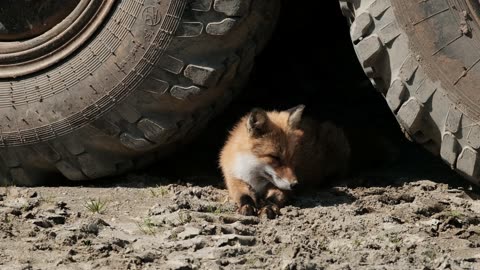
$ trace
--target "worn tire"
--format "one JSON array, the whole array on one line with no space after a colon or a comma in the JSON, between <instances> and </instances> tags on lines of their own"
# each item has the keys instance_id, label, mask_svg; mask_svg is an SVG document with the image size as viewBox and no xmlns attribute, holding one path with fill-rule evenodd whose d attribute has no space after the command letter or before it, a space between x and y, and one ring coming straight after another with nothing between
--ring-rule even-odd
<instances>
[{"instance_id":1,"label":"worn tire","mask_svg":"<svg viewBox=\"0 0 480 270\"><path fill-rule=\"evenodd\" d=\"M438 155L455 170L475 184L480 184L480 158L478 153L480 146L480 95L477 90L480 80L480 56L478 48L480 47L480 26L478 1L460 0L454 5L447 1L362 0L340 0L341 10L351 23L350 33L356 53L367 75L386 100L408 138L421 144L433 153Z\"/></svg>"},{"instance_id":2,"label":"worn tire","mask_svg":"<svg viewBox=\"0 0 480 270\"><path fill-rule=\"evenodd\" d=\"M222 110L247 80L256 54L263 48L273 29L279 10L279 0L125 0L116 1L102 25L74 52L49 66L13 69L13 73L20 72L21 76L10 75L10 66L2 66L3 53L0 45L0 184L36 185L61 173L70 180L83 180L115 175L140 167L168 154L202 128L214 114Z\"/></svg>"}]
</instances>

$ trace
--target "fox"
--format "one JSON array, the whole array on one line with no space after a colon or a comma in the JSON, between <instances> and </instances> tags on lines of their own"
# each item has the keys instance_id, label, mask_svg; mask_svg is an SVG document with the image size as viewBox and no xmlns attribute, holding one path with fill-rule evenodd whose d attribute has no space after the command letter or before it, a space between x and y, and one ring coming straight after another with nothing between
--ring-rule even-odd
<instances>
[{"instance_id":1,"label":"fox","mask_svg":"<svg viewBox=\"0 0 480 270\"><path fill-rule=\"evenodd\" d=\"M230 132L227 140L220 152L219 163L230 198L237 206L239 214L246 215L265 215L269 218L274 218L280 214L280 209L288 203L294 189L298 186L308 187L312 185L322 184L326 179L333 177L343 177L347 175L349 166L351 151L347 137L343 129L328 121L320 122L304 115L305 105L301 104L290 109L282 111L268 111L258 108L254 108L246 115L240 119Z\"/></svg>"}]
</instances>

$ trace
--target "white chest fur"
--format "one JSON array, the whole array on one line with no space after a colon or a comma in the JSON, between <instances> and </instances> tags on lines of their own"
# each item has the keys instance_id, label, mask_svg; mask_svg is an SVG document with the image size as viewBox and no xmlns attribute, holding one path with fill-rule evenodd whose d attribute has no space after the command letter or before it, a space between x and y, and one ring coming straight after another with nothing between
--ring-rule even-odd
<instances>
[{"instance_id":1,"label":"white chest fur","mask_svg":"<svg viewBox=\"0 0 480 270\"><path fill-rule=\"evenodd\" d=\"M264 174L266 164L264 164L254 155L246 153L238 153L235 157L233 169L232 173L236 178L241 180L247 183L257 192L262 192L265 188L269 182L262 177Z\"/></svg>"}]
</instances>

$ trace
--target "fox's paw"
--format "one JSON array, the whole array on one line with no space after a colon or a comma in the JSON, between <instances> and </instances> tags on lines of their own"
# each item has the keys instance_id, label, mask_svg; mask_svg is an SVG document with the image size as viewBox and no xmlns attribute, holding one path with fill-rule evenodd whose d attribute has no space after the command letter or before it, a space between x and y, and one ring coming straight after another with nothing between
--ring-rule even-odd
<instances>
[{"instance_id":1,"label":"fox's paw","mask_svg":"<svg viewBox=\"0 0 480 270\"><path fill-rule=\"evenodd\" d=\"M269 219L274 219L278 216L280 215L280 209L277 205L271 204L265 206L259 210L259 216L263 218L263 217L267 217Z\"/></svg>"},{"instance_id":2,"label":"fox's paw","mask_svg":"<svg viewBox=\"0 0 480 270\"><path fill-rule=\"evenodd\" d=\"M242 215L249 216L255 216L257 211L256 212L256 208L249 204L245 204L241 206L240 206L238 210L238 213Z\"/></svg>"}]
</instances>

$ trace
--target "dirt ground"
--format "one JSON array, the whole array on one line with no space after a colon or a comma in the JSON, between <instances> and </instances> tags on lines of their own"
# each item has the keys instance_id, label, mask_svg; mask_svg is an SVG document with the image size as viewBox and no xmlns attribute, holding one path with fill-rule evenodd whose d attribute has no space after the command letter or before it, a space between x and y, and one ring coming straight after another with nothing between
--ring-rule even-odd
<instances>
[{"instance_id":1,"label":"dirt ground","mask_svg":"<svg viewBox=\"0 0 480 270\"><path fill-rule=\"evenodd\" d=\"M234 206L227 199L226 191L218 178L201 177L178 180L159 177L155 169L142 174L134 174L89 186L88 182L73 186L25 188L11 186L0 188L0 269L323 269L480 269L480 192L454 174L440 162L415 148L408 156L416 158L386 168L364 173L327 188L309 193L298 194L292 205L282 209L282 215L274 220L235 215Z\"/></svg>"}]
</instances>

